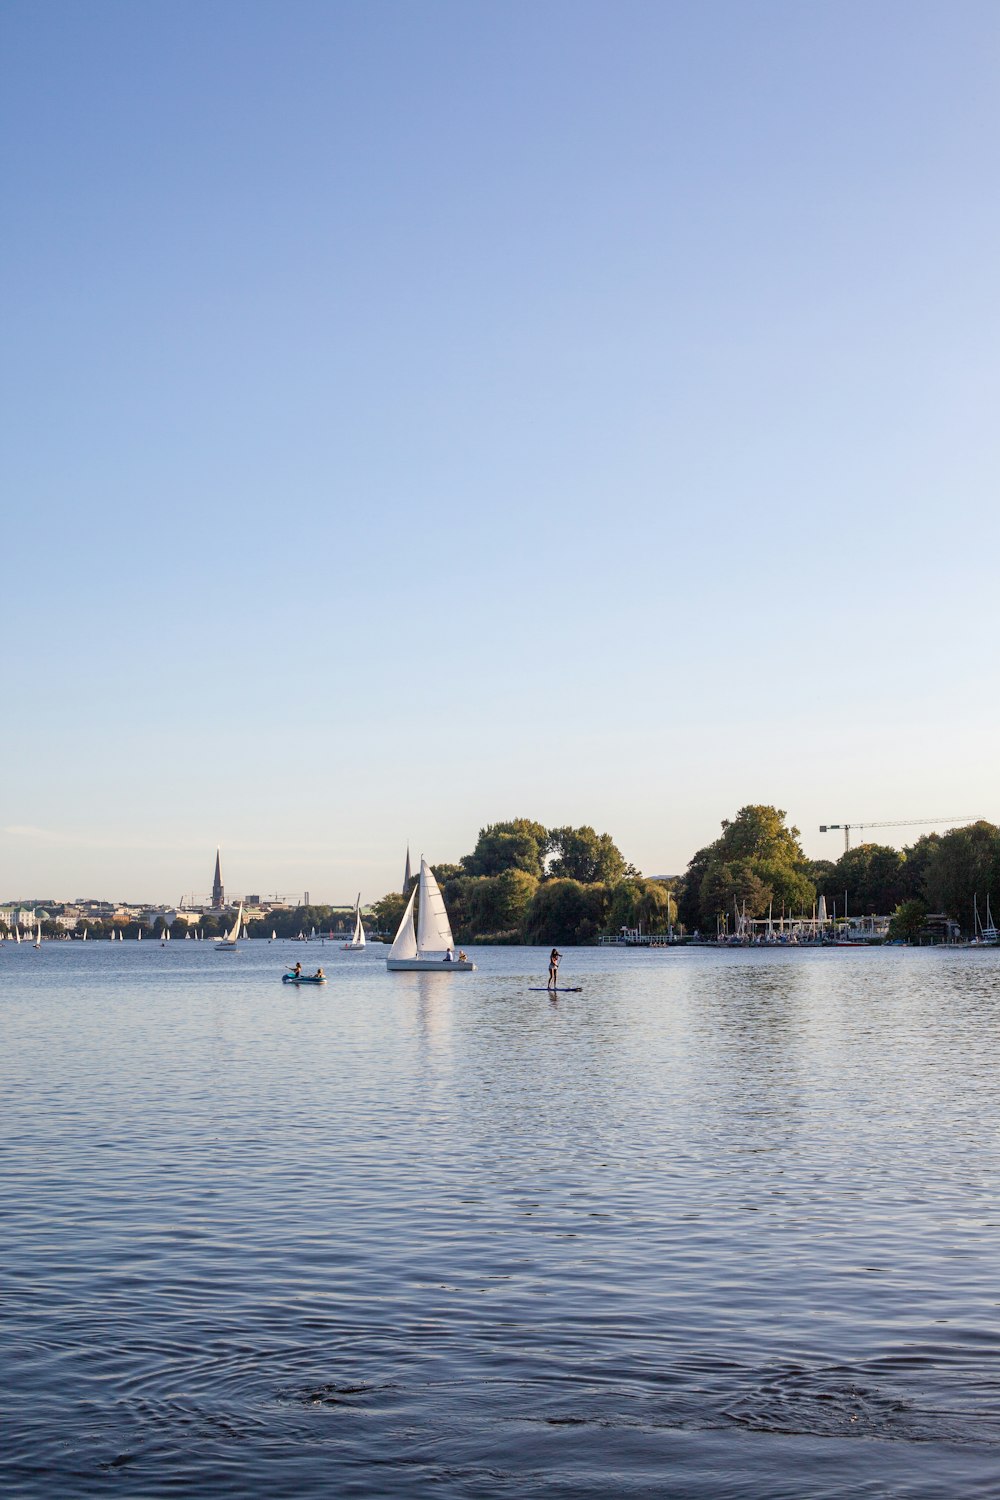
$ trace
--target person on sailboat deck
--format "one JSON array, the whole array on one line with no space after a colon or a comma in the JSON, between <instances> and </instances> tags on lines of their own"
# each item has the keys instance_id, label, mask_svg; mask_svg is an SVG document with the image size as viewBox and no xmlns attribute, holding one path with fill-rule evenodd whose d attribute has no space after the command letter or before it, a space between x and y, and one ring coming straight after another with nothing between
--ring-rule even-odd
<instances>
[{"instance_id":1,"label":"person on sailboat deck","mask_svg":"<svg viewBox=\"0 0 1000 1500\"><path fill-rule=\"evenodd\" d=\"M464 950L460 950L459 955L459 962L467 962L467 956Z\"/></svg>"},{"instance_id":2,"label":"person on sailboat deck","mask_svg":"<svg viewBox=\"0 0 1000 1500\"><path fill-rule=\"evenodd\" d=\"M558 969L559 963L562 955L554 947L550 955L548 981L548 987L553 988L557 987Z\"/></svg>"},{"instance_id":3,"label":"person on sailboat deck","mask_svg":"<svg viewBox=\"0 0 1000 1500\"><path fill-rule=\"evenodd\" d=\"M297 977L301 975L302 968L301 963L297 961L293 968L293 972L295 975Z\"/></svg>"},{"instance_id":4,"label":"person on sailboat deck","mask_svg":"<svg viewBox=\"0 0 1000 1500\"><path fill-rule=\"evenodd\" d=\"M444 961L447 962L453 962L453 950L450 946L446 951Z\"/></svg>"}]
</instances>

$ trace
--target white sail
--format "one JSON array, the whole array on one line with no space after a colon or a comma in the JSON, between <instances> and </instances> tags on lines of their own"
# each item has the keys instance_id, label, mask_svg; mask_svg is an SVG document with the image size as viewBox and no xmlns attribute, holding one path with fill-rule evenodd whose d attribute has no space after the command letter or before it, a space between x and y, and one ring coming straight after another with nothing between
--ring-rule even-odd
<instances>
[{"instance_id":1,"label":"white sail","mask_svg":"<svg viewBox=\"0 0 1000 1500\"><path fill-rule=\"evenodd\" d=\"M413 919L413 910L418 887L414 886L391 948L388 955L388 960L413 959L418 956L417 942Z\"/></svg>"},{"instance_id":2,"label":"white sail","mask_svg":"<svg viewBox=\"0 0 1000 1500\"><path fill-rule=\"evenodd\" d=\"M217 947L235 948L243 923L243 905L241 901L236 919L232 927L221 940L218 941Z\"/></svg>"},{"instance_id":3,"label":"white sail","mask_svg":"<svg viewBox=\"0 0 1000 1500\"><path fill-rule=\"evenodd\" d=\"M422 858L419 882L420 897L418 919L417 944L419 955L424 958L438 953L443 957L445 952L454 947L450 923L440 889L426 859Z\"/></svg>"},{"instance_id":4,"label":"white sail","mask_svg":"<svg viewBox=\"0 0 1000 1500\"><path fill-rule=\"evenodd\" d=\"M83 936L82 940L87 942L88 930L86 926L84 929Z\"/></svg>"},{"instance_id":5,"label":"white sail","mask_svg":"<svg viewBox=\"0 0 1000 1500\"><path fill-rule=\"evenodd\" d=\"M19 925L15 925L15 940L18 945L21 941L21 936L20 932Z\"/></svg>"},{"instance_id":6,"label":"white sail","mask_svg":"<svg viewBox=\"0 0 1000 1500\"><path fill-rule=\"evenodd\" d=\"M41 939L42 941L40 921L37 925L36 936L34 946L37 949L41 947Z\"/></svg>"},{"instance_id":7,"label":"white sail","mask_svg":"<svg viewBox=\"0 0 1000 1500\"><path fill-rule=\"evenodd\" d=\"M271 941L277 940L276 939L276 930L272 928Z\"/></svg>"},{"instance_id":8,"label":"white sail","mask_svg":"<svg viewBox=\"0 0 1000 1500\"><path fill-rule=\"evenodd\" d=\"M137 941L142 941L142 931L141 926L137 933Z\"/></svg>"},{"instance_id":9,"label":"white sail","mask_svg":"<svg viewBox=\"0 0 1000 1500\"><path fill-rule=\"evenodd\" d=\"M361 916L360 899L360 891L356 901L355 920L355 925L352 943L357 947L364 947L366 940Z\"/></svg>"}]
</instances>

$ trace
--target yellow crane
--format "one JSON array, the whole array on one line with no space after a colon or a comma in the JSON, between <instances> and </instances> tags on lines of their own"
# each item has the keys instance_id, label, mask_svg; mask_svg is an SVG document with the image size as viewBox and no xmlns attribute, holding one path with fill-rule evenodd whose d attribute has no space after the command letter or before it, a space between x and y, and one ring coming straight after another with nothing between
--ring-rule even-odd
<instances>
[{"instance_id":1,"label":"yellow crane","mask_svg":"<svg viewBox=\"0 0 1000 1500\"><path fill-rule=\"evenodd\" d=\"M823 832L843 829L846 853L850 850L850 839L851 831L861 831L867 829L894 827L906 827L936 825L958 825L980 821L978 816L970 816L894 820L869 822L839 823L820 825L819 831Z\"/></svg>"}]
</instances>

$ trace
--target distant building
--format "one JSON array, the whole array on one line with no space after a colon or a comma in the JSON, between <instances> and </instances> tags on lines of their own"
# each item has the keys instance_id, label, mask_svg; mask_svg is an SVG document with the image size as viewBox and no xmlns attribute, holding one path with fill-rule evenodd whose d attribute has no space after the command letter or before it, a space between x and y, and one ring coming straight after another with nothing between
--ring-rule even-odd
<instances>
[{"instance_id":1,"label":"distant building","mask_svg":"<svg viewBox=\"0 0 1000 1500\"><path fill-rule=\"evenodd\" d=\"M212 891L212 909L217 910L223 910L225 903L225 896L221 870L221 850L217 848L217 854L214 879Z\"/></svg>"}]
</instances>

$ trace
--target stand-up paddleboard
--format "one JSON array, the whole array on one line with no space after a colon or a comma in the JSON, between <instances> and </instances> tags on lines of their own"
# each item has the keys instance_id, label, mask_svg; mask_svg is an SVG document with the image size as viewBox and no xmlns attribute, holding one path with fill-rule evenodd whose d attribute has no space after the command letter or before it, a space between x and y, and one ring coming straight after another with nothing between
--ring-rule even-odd
<instances>
[{"instance_id":1,"label":"stand-up paddleboard","mask_svg":"<svg viewBox=\"0 0 1000 1500\"><path fill-rule=\"evenodd\" d=\"M529 987L529 992L548 993L582 993L582 987L560 987L546 986L544 987Z\"/></svg>"}]
</instances>

